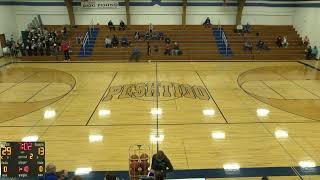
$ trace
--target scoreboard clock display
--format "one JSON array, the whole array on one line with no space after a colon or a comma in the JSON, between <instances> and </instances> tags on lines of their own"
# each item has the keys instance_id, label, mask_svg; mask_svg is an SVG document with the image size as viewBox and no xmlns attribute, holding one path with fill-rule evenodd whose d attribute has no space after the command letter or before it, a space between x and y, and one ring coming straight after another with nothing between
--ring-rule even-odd
<instances>
[{"instance_id":1,"label":"scoreboard clock display","mask_svg":"<svg viewBox=\"0 0 320 180\"><path fill-rule=\"evenodd\" d=\"M45 142L7 142L1 145L1 177L17 178L36 177L43 177L45 172Z\"/></svg>"}]
</instances>

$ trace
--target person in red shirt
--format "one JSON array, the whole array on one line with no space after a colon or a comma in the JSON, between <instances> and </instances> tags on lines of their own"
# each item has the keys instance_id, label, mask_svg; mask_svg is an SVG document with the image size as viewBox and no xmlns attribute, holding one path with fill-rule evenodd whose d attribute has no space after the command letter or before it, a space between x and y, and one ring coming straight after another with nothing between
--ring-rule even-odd
<instances>
[{"instance_id":1,"label":"person in red shirt","mask_svg":"<svg viewBox=\"0 0 320 180\"><path fill-rule=\"evenodd\" d=\"M69 52L70 45L65 41L64 40L61 44L61 48L64 54L65 59L66 61L70 61L70 57Z\"/></svg>"}]
</instances>

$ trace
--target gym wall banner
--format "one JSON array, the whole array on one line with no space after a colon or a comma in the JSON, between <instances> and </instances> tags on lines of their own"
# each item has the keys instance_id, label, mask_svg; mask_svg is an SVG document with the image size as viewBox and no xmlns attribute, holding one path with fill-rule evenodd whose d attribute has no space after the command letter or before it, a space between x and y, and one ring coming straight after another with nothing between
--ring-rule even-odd
<instances>
[{"instance_id":1,"label":"gym wall banner","mask_svg":"<svg viewBox=\"0 0 320 180\"><path fill-rule=\"evenodd\" d=\"M119 8L119 2L115 1L105 0L81 0L81 7L84 8Z\"/></svg>"}]
</instances>

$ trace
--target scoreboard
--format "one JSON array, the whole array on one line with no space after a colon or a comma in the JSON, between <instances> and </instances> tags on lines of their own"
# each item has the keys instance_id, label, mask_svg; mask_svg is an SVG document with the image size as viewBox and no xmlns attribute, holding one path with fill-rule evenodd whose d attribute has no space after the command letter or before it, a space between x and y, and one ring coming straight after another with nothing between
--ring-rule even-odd
<instances>
[{"instance_id":1,"label":"scoreboard","mask_svg":"<svg viewBox=\"0 0 320 180\"><path fill-rule=\"evenodd\" d=\"M16 178L39 177L43 177L45 172L45 142L7 142L1 145L1 151L1 177Z\"/></svg>"}]
</instances>

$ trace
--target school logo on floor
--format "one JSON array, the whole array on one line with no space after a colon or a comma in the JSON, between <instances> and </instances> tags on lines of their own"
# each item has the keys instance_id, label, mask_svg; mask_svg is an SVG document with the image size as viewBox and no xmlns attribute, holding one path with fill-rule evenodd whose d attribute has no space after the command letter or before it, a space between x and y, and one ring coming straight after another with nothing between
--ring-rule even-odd
<instances>
[{"instance_id":1,"label":"school logo on floor","mask_svg":"<svg viewBox=\"0 0 320 180\"><path fill-rule=\"evenodd\" d=\"M128 84L116 86L111 86L108 90L105 97L104 97L103 101L110 101L113 99L118 99L133 98L146 101L158 101L156 100L163 101L172 100L180 98L185 98L203 100L210 100L210 95L204 87L200 86L185 84L178 84L180 83L162 81L157 83L153 82L146 82L142 83Z\"/></svg>"}]
</instances>

